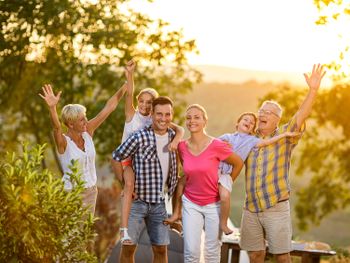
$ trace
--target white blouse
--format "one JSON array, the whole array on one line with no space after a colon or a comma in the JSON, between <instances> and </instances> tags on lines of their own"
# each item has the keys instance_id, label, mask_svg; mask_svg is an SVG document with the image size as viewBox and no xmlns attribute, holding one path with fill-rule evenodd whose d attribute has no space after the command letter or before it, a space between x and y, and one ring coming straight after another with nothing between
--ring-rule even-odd
<instances>
[{"instance_id":1,"label":"white blouse","mask_svg":"<svg viewBox=\"0 0 350 263\"><path fill-rule=\"evenodd\" d=\"M72 184L71 184L69 175L67 174L71 172L69 167L71 164L71 160L78 160L78 168L82 175L82 179L85 183L85 189L96 185L97 179L96 173L95 162L96 153L93 141L91 136L87 132L83 132L82 136L84 140L84 145L85 151L81 150L74 142L70 137L64 135L67 141L67 145L64 154L57 153L64 173L63 178L65 185L65 189L69 190L72 189Z\"/></svg>"}]
</instances>

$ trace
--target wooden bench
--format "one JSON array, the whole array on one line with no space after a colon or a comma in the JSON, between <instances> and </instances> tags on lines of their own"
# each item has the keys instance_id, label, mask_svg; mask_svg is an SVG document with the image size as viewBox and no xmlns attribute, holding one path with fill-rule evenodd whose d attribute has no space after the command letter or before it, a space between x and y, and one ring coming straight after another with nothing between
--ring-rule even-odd
<instances>
[{"instance_id":1,"label":"wooden bench","mask_svg":"<svg viewBox=\"0 0 350 263\"><path fill-rule=\"evenodd\" d=\"M320 256L332 256L337 255L335 251L322 250L310 249L305 249L299 244L293 244L293 251L290 252L291 256L296 256L301 257L301 263L316 263L320 262ZM231 259L230 263L239 263L241 249L240 248L238 240L230 240L226 239L222 244L221 253L221 263L229 263L229 256L231 251ZM267 249L267 255L273 255L268 253L268 247Z\"/></svg>"}]
</instances>

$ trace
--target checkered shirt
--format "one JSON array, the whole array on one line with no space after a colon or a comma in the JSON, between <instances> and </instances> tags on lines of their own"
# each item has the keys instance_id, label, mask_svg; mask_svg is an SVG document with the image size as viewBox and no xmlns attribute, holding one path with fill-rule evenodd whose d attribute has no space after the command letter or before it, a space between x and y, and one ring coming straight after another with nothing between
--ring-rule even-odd
<instances>
[{"instance_id":1,"label":"checkered shirt","mask_svg":"<svg viewBox=\"0 0 350 263\"><path fill-rule=\"evenodd\" d=\"M112 153L113 159L119 162L130 157L133 159L133 168L135 175L135 192L141 200L151 203L159 203L164 201L164 194L162 190L163 183L163 179L161 165L157 153L156 138L151 125L133 134ZM169 199L174 192L177 182L177 163L176 152L170 152L169 173L167 183L168 193ZM168 129L169 141L173 140L175 133L172 129Z\"/></svg>"},{"instance_id":2,"label":"checkered shirt","mask_svg":"<svg viewBox=\"0 0 350 263\"><path fill-rule=\"evenodd\" d=\"M293 138L284 138L275 143L265 147L253 148L246 161L246 195L245 208L252 212L260 212L275 205L282 198L289 195L290 191L289 174L292 150L293 150L301 137L295 137ZM297 131L296 118L295 115L288 123L276 129L274 133L269 136L264 137L257 135L257 137L265 139L275 136L287 131ZM302 131L303 131L305 127L303 124Z\"/></svg>"}]
</instances>

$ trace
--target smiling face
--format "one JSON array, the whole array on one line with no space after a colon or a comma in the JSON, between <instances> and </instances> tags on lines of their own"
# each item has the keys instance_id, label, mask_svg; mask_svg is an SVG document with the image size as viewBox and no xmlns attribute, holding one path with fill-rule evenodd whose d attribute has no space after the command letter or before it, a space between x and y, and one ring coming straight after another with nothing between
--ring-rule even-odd
<instances>
[{"instance_id":1,"label":"smiling face","mask_svg":"<svg viewBox=\"0 0 350 263\"><path fill-rule=\"evenodd\" d=\"M86 132L87 128L87 124L88 122L85 114L83 113L82 113L78 115L77 119L74 120L69 122L68 127L76 132L80 133L82 132Z\"/></svg>"},{"instance_id":2,"label":"smiling face","mask_svg":"<svg viewBox=\"0 0 350 263\"><path fill-rule=\"evenodd\" d=\"M144 116L146 116L150 115L152 107L153 97L151 94L145 92L141 94L140 94L138 98L138 104L137 106L140 113L141 114Z\"/></svg>"},{"instance_id":3,"label":"smiling face","mask_svg":"<svg viewBox=\"0 0 350 263\"><path fill-rule=\"evenodd\" d=\"M186 126L188 130L192 133L201 132L203 132L207 122L204 112L198 108L194 107L190 108L186 111Z\"/></svg>"},{"instance_id":4,"label":"smiling face","mask_svg":"<svg viewBox=\"0 0 350 263\"><path fill-rule=\"evenodd\" d=\"M280 120L280 110L277 105L270 103L264 103L260 109L258 111L258 129L260 134L264 136L270 135L274 132L277 127Z\"/></svg>"},{"instance_id":5,"label":"smiling face","mask_svg":"<svg viewBox=\"0 0 350 263\"><path fill-rule=\"evenodd\" d=\"M236 127L237 127L237 131L241 133L252 134L254 133L254 131L256 124L256 118L254 115L250 114L243 114L239 119L239 120Z\"/></svg>"},{"instance_id":6,"label":"smiling face","mask_svg":"<svg viewBox=\"0 0 350 263\"><path fill-rule=\"evenodd\" d=\"M171 105L169 104L163 104L165 105L157 104L152 111L152 126L154 130L154 132L160 135L165 134L173 118L173 109Z\"/></svg>"}]
</instances>

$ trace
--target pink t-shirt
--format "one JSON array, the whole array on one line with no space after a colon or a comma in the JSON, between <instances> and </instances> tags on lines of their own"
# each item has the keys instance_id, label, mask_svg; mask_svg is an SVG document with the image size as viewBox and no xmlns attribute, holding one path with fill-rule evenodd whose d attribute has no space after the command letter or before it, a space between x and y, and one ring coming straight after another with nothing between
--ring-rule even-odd
<instances>
[{"instance_id":1,"label":"pink t-shirt","mask_svg":"<svg viewBox=\"0 0 350 263\"><path fill-rule=\"evenodd\" d=\"M179 153L183 163L183 170L186 177L186 183L184 191L185 196L194 203L203 206L209 204L214 203L219 201L218 182L218 169L220 162L232 154L232 151L226 143L218 139L214 139L199 155L194 155L188 150L186 141L180 142L178 149L179 149Z\"/></svg>"}]
</instances>

